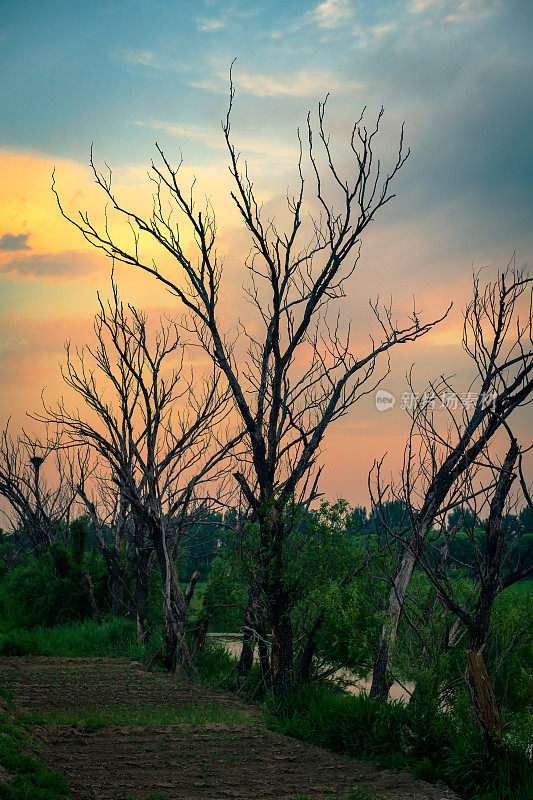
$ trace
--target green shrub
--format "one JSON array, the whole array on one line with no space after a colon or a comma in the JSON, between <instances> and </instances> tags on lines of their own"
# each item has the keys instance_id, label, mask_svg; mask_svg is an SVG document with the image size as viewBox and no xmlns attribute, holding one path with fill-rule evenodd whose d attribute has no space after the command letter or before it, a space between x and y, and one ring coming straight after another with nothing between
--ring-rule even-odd
<instances>
[{"instance_id":1,"label":"green shrub","mask_svg":"<svg viewBox=\"0 0 533 800\"><path fill-rule=\"evenodd\" d=\"M81 569L72 562L70 551L58 544L54 544L49 552L38 559L28 556L4 577L2 589L3 603L12 627L31 629L39 625L58 625L74 620L80 620L90 615L90 610L81 577Z\"/></svg>"}]
</instances>

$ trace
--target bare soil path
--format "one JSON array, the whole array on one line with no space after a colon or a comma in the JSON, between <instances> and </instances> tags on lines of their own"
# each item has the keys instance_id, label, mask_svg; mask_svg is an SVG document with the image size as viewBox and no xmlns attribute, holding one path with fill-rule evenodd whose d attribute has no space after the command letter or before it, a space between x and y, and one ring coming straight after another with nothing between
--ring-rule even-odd
<instances>
[{"instance_id":1,"label":"bare soil path","mask_svg":"<svg viewBox=\"0 0 533 800\"><path fill-rule=\"evenodd\" d=\"M377 800L447 800L453 795L414 778L405 772L378 771L373 765L353 761L270 731L263 723L260 711L235 697L162 674L149 672L142 665L122 659L4 658L0 660L0 681L13 690L19 711L28 715L43 743L43 758L68 779L74 800L120 800L151 797L172 800L292 800L299 795L325 800L332 794L342 799L360 786L369 789Z\"/></svg>"}]
</instances>

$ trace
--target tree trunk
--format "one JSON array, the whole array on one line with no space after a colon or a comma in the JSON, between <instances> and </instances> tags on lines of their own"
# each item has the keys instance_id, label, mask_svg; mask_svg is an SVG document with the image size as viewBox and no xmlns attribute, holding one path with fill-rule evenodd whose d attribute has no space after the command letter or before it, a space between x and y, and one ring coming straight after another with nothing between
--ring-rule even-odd
<instances>
[{"instance_id":1,"label":"tree trunk","mask_svg":"<svg viewBox=\"0 0 533 800\"><path fill-rule=\"evenodd\" d=\"M288 614L288 608L284 601L283 605L275 606L271 627L272 638L271 649L272 688L277 695L284 695L292 691L294 687L294 667L293 634L292 628Z\"/></svg>"},{"instance_id":2,"label":"tree trunk","mask_svg":"<svg viewBox=\"0 0 533 800\"><path fill-rule=\"evenodd\" d=\"M147 619L146 619L149 584L150 568L151 548L143 547L137 550L135 581L135 608L137 623L137 638L138 644L142 644L145 640L148 634Z\"/></svg>"},{"instance_id":3,"label":"tree trunk","mask_svg":"<svg viewBox=\"0 0 533 800\"><path fill-rule=\"evenodd\" d=\"M500 759L505 754L505 750L499 714L494 694L482 653L466 650L467 666L465 677L470 697L472 709L477 723L484 736L489 754Z\"/></svg>"},{"instance_id":4,"label":"tree trunk","mask_svg":"<svg viewBox=\"0 0 533 800\"><path fill-rule=\"evenodd\" d=\"M239 677L243 679L247 677L252 667L254 658L255 642L253 633L254 621L249 607L246 613L245 625L243 627L243 631L242 646L239 660L237 668L237 673ZM249 602L251 605L251 598L249 592Z\"/></svg>"},{"instance_id":5,"label":"tree trunk","mask_svg":"<svg viewBox=\"0 0 533 800\"><path fill-rule=\"evenodd\" d=\"M271 685L271 673L270 666L269 649L266 637L266 626L262 614L256 613L255 620L255 626L261 675L265 687L269 688Z\"/></svg>"},{"instance_id":6,"label":"tree trunk","mask_svg":"<svg viewBox=\"0 0 533 800\"><path fill-rule=\"evenodd\" d=\"M300 666L300 682L304 683L309 682L313 658L316 650L316 638L320 628L323 624L325 613L324 609L322 609L314 623L312 628L308 635L306 643L303 650Z\"/></svg>"},{"instance_id":7,"label":"tree trunk","mask_svg":"<svg viewBox=\"0 0 533 800\"><path fill-rule=\"evenodd\" d=\"M114 616L122 616L124 609L124 577L122 567L120 561L120 554L114 550L106 547L104 555L109 574L109 586L111 597L111 614Z\"/></svg>"},{"instance_id":8,"label":"tree trunk","mask_svg":"<svg viewBox=\"0 0 533 800\"><path fill-rule=\"evenodd\" d=\"M81 572L82 581L91 612L92 619L98 623L100 623L100 614L94 595L91 578L88 570L82 569Z\"/></svg>"},{"instance_id":9,"label":"tree trunk","mask_svg":"<svg viewBox=\"0 0 533 800\"><path fill-rule=\"evenodd\" d=\"M266 513L260 521L261 547L261 559L266 568L262 576L262 594L266 601L268 620L271 630L271 684L275 694L284 695L292 691L294 684L294 667L293 634L290 618L290 596L283 582L285 571L283 552L284 531L283 508L276 505L272 499L266 506Z\"/></svg>"},{"instance_id":10,"label":"tree trunk","mask_svg":"<svg viewBox=\"0 0 533 800\"><path fill-rule=\"evenodd\" d=\"M205 645L209 622L208 618L205 616L200 619L195 628L193 644L191 655L192 659L195 660L198 654L203 650Z\"/></svg>"},{"instance_id":11,"label":"tree trunk","mask_svg":"<svg viewBox=\"0 0 533 800\"><path fill-rule=\"evenodd\" d=\"M388 608L380 637L378 653L374 665L372 681L370 692L370 697L386 699L393 681L390 675L394 648L403 605L408 585L414 570L416 559L413 553L406 548L402 555L394 583L390 594Z\"/></svg>"}]
</instances>

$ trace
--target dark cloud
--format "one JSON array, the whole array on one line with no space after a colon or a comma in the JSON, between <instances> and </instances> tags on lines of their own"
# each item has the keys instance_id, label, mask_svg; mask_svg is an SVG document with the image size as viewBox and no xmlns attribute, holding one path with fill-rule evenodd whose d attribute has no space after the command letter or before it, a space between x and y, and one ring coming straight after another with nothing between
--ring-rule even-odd
<instances>
[{"instance_id":1,"label":"dark cloud","mask_svg":"<svg viewBox=\"0 0 533 800\"><path fill-rule=\"evenodd\" d=\"M54 278L62 280L77 279L96 272L100 269L101 263L95 253L86 253L73 250L69 250L54 254L48 253L14 257L0 265L0 273L29 278Z\"/></svg>"},{"instance_id":2,"label":"dark cloud","mask_svg":"<svg viewBox=\"0 0 533 800\"><path fill-rule=\"evenodd\" d=\"M6 233L0 237L0 251L6 251L11 252L31 249L27 243L29 234L17 234Z\"/></svg>"}]
</instances>

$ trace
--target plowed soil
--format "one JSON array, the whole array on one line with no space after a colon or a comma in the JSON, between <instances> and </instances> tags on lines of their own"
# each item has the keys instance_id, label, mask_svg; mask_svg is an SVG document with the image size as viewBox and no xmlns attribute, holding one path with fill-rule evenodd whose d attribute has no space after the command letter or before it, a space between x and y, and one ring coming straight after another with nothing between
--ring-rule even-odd
<instances>
[{"instance_id":1,"label":"plowed soil","mask_svg":"<svg viewBox=\"0 0 533 800\"><path fill-rule=\"evenodd\" d=\"M158 673L149 672L141 665L120 659L8 658L0 659L0 681L12 689L19 712L31 715L37 735L43 743L43 759L68 779L73 800L121 800L151 796L171 800L217 800L222 797L237 800L291 800L299 795L324 800L332 795L344 798L359 787L368 788L378 800L449 800L451 793L424 783L403 772L380 771L372 765L345 758L270 731L263 723L260 712L232 695L218 692ZM205 720L167 724L129 724L129 720L140 712L161 720L173 708L186 708L192 713L205 713ZM122 715L122 725L99 721L98 714L113 723Z\"/></svg>"}]
</instances>

